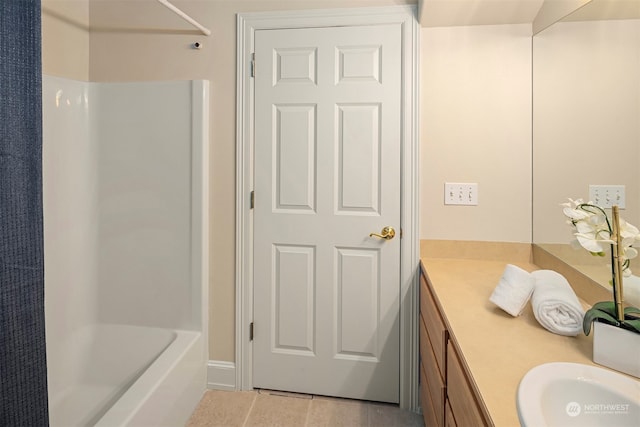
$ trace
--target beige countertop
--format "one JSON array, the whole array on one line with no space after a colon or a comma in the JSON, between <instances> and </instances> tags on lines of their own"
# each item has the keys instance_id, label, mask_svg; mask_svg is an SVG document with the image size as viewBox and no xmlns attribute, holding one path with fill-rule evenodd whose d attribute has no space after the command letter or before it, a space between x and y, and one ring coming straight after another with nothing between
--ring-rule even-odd
<instances>
[{"instance_id":1,"label":"beige countertop","mask_svg":"<svg viewBox=\"0 0 640 427\"><path fill-rule=\"evenodd\" d=\"M521 378L532 368L543 363L560 361L592 364L592 337L581 334L576 337L569 337L553 334L542 327L535 319L530 302L521 316L514 318L489 301L489 297L498 283L507 263L511 263L531 272L539 268L527 259L515 261L512 257L505 260L485 259L435 258L423 251L422 265L427 276L435 291L437 300L446 317L447 326L463 356L466 366L472 377L472 381L495 425L501 427L519 426L516 405L516 393ZM584 306L589 308L585 301L581 300Z\"/></svg>"}]
</instances>

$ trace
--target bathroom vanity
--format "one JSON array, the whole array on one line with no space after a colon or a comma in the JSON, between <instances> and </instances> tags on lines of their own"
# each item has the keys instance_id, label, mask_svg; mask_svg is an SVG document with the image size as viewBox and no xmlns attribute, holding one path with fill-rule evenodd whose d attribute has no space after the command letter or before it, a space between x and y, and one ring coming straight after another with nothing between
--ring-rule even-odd
<instances>
[{"instance_id":1,"label":"bathroom vanity","mask_svg":"<svg viewBox=\"0 0 640 427\"><path fill-rule=\"evenodd\" d=\"M489 296L497 284L508 262L529 271L540 268L533 263L532 245L512 243L427 241L423 245L421 264L420 293L420 397L425 424L429 426L519 426L516 404L516 393L520 380L531 368L544 363L558 361L582 363L592 365L592 337L581 334L576 337L560 336L547 331L536 321L529 302L521 316L514 318L489 301ZM588 307L588 302L582 299L582 284L576 285L570 281L584 306Z\"/></svg>"}]
</instances>

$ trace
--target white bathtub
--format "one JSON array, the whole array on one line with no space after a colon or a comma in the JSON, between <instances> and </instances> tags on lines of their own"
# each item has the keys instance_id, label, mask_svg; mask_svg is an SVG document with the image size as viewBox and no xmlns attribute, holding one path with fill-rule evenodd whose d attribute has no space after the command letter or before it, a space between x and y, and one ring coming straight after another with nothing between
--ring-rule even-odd
<instances>
[{"instance_id":1,"label":"white bathtub","mask_svg":"<svg viewBox=\"0 0 640 427\"><path fill-rule=\"evenodd\" d=\"M45 279L45 311L49 412L52 427L109 426L183 426L206 390L208 275L208 83L201 81L129 83L81 82L43 75L43 183Z\"/></svg>"},{"instance_id":2,"label":"white bathtub","mask_svg":"<svg viewBox=\"0 0 640 427\"><path fill-rule=\"evenodd\" d=\"M98 324L85 327L73 334L65 344L65 351L60 354L50 354L51 358L63 358L68 370L63 379L50 374L50 388L59 390L50 403L51 427L84 426L175 426L182 425L194 408L194 403L200 399L204 385L202 380L205 376L202 364L203 339L200 333L189 331L173 331L164 329L121 325Z\"/></svg>"}]
</instances>

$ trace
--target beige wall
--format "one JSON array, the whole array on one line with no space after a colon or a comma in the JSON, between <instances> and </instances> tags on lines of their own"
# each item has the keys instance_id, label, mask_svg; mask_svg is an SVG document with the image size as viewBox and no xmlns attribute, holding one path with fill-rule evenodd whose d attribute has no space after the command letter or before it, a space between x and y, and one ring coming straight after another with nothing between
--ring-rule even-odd
<instances>
[{"instance_id":1,"label":"beige wall","mask_svg":"<svg viewBox=\"0 0 640 427\"><path fill-rule=\"evenodd\" d=\"M70 78L83 81L89 81L89 5L88 0L42 0L42 49L43 73L54 76Z\"/></svg>"},{"instance_id":2,"label":"beige wall","mask_svg":"<svg viewBox=\"0 0 640 427\"><path fill-rule=\"evenodd\" d=\"M534 74L534 130L533 137L535 179L534 184L534 242L539 243L569 243L573 236L559 205L569 198L589 200L589 185L626 185L626 208L620 212L620 216L636 226L640 225L640 171L638 165L640 151L640 19L558 23L535 36L533 46L535 55Z\"/></svg>"},{"instance_id":3,"label":"beige wall","mask_svg":"<svg viewBox=\"0 0 640 427\"><path fill-rule=\"evenodd\" d=\"M421 132L421 238L530 242L530 25L422 29ZM205 37L153 0L122 1L91 0L88 75L91 81L206 79L211 82L211 223L217 234L211 238L210 337L210 360L234 361L235 279L235 153L236 17L237 12L415 4L416 0L264 1L173 1L212 31L211 37ZM444 181L471 181L479 183L480 205L472 208L442 206ZM55 55L44 56L46 72L82 79L83 63L67 70ZM57 49L65 39L64 28L49 26L43 29L46 49ZM199 51L189 48L196 40L204 45ZM75 2L82 10L85 0ZM56 3L60 0L43 0L47 3Z\"/></svg>"},{"instance_id":4,"label":"beige wall","mask_svg":"<svg viewBox=\"0 0 640 427\"><path fill-rule=\"evenodd\" d=\"M527 24L461 27L422 28L421 38L421 188L421 239L428 239L530 242L531 228L531 26ZM444 186L445 182L478 182L479 206L444 206Z\"/></svg>"}]
</instances>

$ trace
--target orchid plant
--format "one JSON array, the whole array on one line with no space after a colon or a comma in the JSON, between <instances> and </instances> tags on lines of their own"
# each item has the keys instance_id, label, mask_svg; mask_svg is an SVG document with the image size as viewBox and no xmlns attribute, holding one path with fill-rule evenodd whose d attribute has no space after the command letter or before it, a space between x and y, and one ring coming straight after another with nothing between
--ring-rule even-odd
<instances>
[{"instance_id":1,"label":"orchid plant","mask_svg":"<svg viewBox=\"0 0 640 427\"><path fill-rule=\"evenodd\" d=\"M569 199L569 202L562 204L564 214L569 218L568 223L574 227L576 231L573 235L577 238L571 243L575 247L582 247L595 256L606 256L604 245L615 245L616 243L612 238L612 224L604 209L591 203L584 203L582 199L575 200ZM636 227L620 218L620 234L622 239L623 253L622 265L624 277L631 276L630 260L638 256L638 250L632 246L636 241L640 241L640 230Z\"/></svg>"},{"instance_id":2,"label":"orchid plant","mask_svg":"<svg viewBox=\"0 0 640 427\"><path fill-rule=\"evenodd\" d=\"M562 204L564 214L568 219L568 223L573 227L575 239L571 245L575 247L582 247L595 256L606 256L605 245L609 245L611 249L612 279L614 301L599 302L586 312L583 323L583 329L586 335L590 333L592 322L598 321L632 331L640 333L640 309L633 307L622 308L622 277L631 275L630 260L638 256L638 250L633 246L636 242L640 242L640 230L616 215L613 222L607 215L604 209L590 202L586 203L581 199L575 200L569 199L569 202ZM617 262L620 267L620 275L618 276L616 268Z\"/></svg>"}]
</instances>

